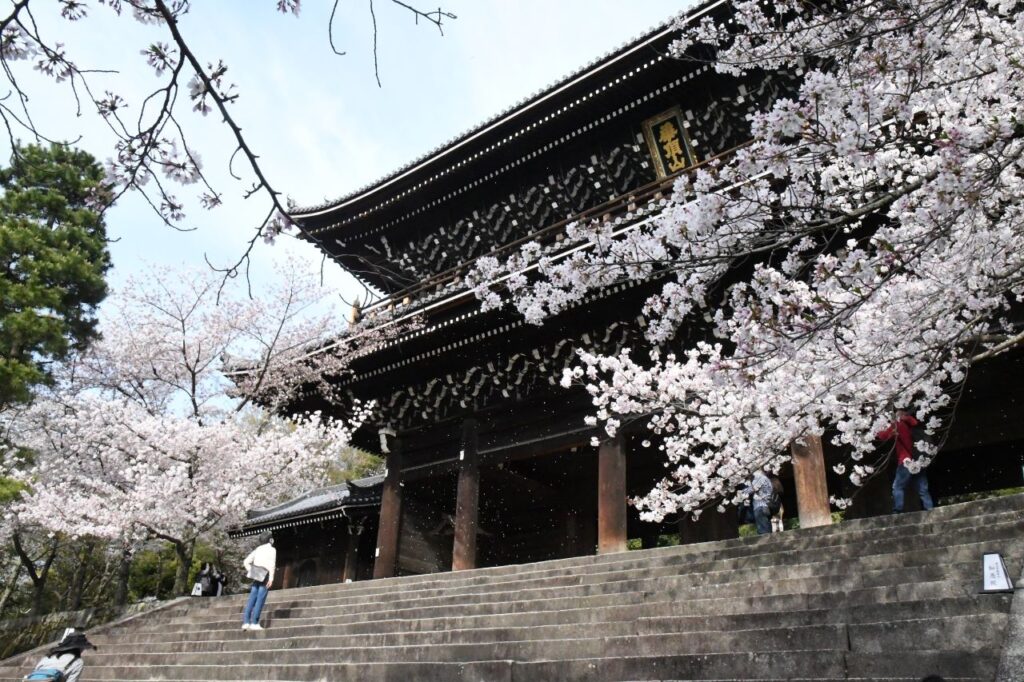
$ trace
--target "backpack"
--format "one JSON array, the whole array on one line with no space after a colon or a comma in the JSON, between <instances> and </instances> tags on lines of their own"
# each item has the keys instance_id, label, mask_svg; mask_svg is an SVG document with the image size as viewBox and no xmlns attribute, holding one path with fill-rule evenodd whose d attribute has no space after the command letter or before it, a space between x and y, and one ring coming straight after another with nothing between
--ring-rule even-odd
<instances>
[{"instance_id":1,"label":"backpack","mask_svg":"<svg viewBox=\"0 0 1024 682\"><path fill-rule=\"evenodd\" d=\"M770 476L769 479L772 486L772 493L768 503L768 507L769 511L772 516L776 515L781 510L782 502L782 497L784 490L781 480L776 476Z\"/></svg>"}]
</instances>

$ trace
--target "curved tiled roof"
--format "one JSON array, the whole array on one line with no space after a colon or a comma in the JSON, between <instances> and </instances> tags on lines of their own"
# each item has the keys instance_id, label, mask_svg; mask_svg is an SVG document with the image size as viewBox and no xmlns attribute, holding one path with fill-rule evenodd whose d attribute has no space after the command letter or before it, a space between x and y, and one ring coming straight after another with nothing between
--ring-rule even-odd
<instances>
[{"instance_id":1,"label":"curved tiled roof","mask_svg":"<svg viewBox=\"0 0 1024 682\"><path fill-rule=\"evenodd\" d=\"M670 28L677 18L685 15L691 17L720 3L724 0L707 0L656 25L642 34L623 43L618 47L595 59L556 82L526 97L483 122L454 137L394 171L364 186L341 197L310 206L296 208L291 213L292 217L301 218L336 207L397 178L418 166L428 162L455 146L467 141L522 110L531 104L539 101L573 82L607 61L621 54L629 48L653 39Z\"/></svg>"},{"instance_id":2,"label":"curved tiled roof","mask_svg":"<svg viewBox=\"0 0 1024 682\"><path fill-rule=\"evenodd\" d=\"M377 475L340 484L311 490L298 497L275 506L259 509L250 510L241 527L247 528L299 517L349 506L370 506L380 503L380 487L384 479L384 475Z\"/></svg>"}]
</instances>

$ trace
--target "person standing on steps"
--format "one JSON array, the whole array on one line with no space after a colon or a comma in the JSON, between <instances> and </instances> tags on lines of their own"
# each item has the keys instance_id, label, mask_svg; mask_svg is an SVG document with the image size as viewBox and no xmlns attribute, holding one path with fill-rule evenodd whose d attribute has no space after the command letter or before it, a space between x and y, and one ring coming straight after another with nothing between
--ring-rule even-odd
<instances>
[{"instance_id":1,"label":"person standing on steps","mask_svg":"<svg viewBox=\"0 0 1024 682\"><path fill-rule=\"evenodd\" d=\"M758 535L768 534L772 533L772 517L773 513L770 508L775 495L775 491L772 481L763 470L758 469L750 482L743 491L744 495L751 499L744 504L742 521L746 523L754 522Z\"/></svg>"},{"instance_id":2,"label":"person standing on steps","mask_svg":"<svg viewBox=\"0 0 1024 682\"><path fill-rule=\"evenodd\" d=\"M222 573L217 567L213 567L213 578L215 591L213 596L222 596L225 594L225 590L227 579L224 573Z\"/></svg>"},{"instance_id":3,"label":"person standing on steps","mask_svg":"<svg viewBox=\"0 0 1024 682\"><path fill-rule=\"evenodd\" d=\"M203 563L201 569L197 575L196 582L199 586L199 596L212 596L215 591L213 576L213 569L210 563Z\"/></svg>"},{"instance_id":4,"label":"person standing on steps","mask_svg":"<svg viewBox=\"0 0 1024 682\"><path fill-rule=\"evenodd\" d=\"M884 441L895 440L895 449L897 457L896 472L892 488L894 513L902 513L904 509L905 489L912 484L917 492L924 510L932 510L934 505L929 489L926 471L916 459L915 441L924 439L923 426L915 417L905 410L896 410L893 425L877 433L877 438Z\"/></svg>"},{"instance_id":5,"label":"person standing on steps","mask_svg":"<svg viewBox=\"0 0 1024 682\"><path fill-rule=\"evenodd\" d=\"M252 581L249 598L243 613L242 630L262 630L259 620L270 586L273 581L276 564L276 552L273 537L270 531L263 531L258 538L261 544L246 557L243 563L246 570L247 577Z\"/></svg>"},{"instance_id":6,"label":"person standing on steps","mask_svg":"<svg viewBox=\"0 0 1024 682\"><path fill-rule=\"evenodd\" d=\"M65 682L78 682L84 667L84 662L81 657L82 653L85 649L96 649L83 632L76 631L67 634L58 645L49 651L47 655L38 662L33 672L26 676L24 680L42 681L47 680L57 680Z\"/></svg>"}]
</instances>

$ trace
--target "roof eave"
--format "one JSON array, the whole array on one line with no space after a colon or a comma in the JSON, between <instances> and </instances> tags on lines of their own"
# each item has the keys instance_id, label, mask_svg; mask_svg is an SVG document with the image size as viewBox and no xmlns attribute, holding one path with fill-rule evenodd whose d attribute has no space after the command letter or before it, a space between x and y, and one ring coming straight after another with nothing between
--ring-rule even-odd
<instances>
[{"instance_id":1,"label":"roof eave","mask_svg":"<svg viewBox=\"0 0 1024 682\"><path fill-rule=\"evenodd\" d=\"M612 66L675 30L677 15L654 28L643 36L636 38L587 66L571 74L567 78L511 107L504 112L444 144L417 160L366 186L336 200L315 206L296 208L289 216L296 221L328 215L387 189L396 183L453 154L482 136L522 116L566 90ZM686 20L693 21L729 0L709 0L691 9L686 15Z\"/></svg>"}]
</instances>

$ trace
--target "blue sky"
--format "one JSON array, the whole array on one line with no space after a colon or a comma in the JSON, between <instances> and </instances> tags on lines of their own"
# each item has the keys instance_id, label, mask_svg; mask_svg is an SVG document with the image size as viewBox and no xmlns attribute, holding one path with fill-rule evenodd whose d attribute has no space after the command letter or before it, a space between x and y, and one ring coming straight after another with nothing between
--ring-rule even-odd
<instances>
[{"instance_id":1,"label":"blue sky","mask_svg":"<svg viewBox=\"0 0 1024 682\"><path fill-rule=\"evenodd\" d=\"M276 186L303 206L336 197L366 184L435 147L690 5L687 0L454 0L440 5L459 17L446 25L443 38L432 25L415 25L410 15L387 0L376 0L381 87L377 87L373 74L371 21L366 0L341 0L335 27L335 43L348 54L342 58L332 53L326 36L330 1L305 0L300 18L277 14L274 0L197 0L180 27L203 62L224 60L240 94L233 113ZM238 255L267 207L265 198L240 199L244 187L229 178L225 167L232 150L225 128L213 114L205 118L182 107L182 120L226 204L211 212L199 208L189 187L177 190L187 207L189 233L180 233L163 226L139 197L127 196L109 214L115 286L150 263L175 268L202 267L205 257L225 265ZM168 39L158 30L94 5L89 18L74 24L40 13L57 3L45 3L34 11L47 37L66 44L70 54L83 66L118 69L117 76L97 77L94 88L115 90L134 103L157 84L139 51L152 41ZM52 135L65 138L81 136L79 144L102 160L110 156L111 140L100 119L88 110L79 118L65 89L54 86L23 64L20 72L32 93L38 124ZM288 237L256 251L253 272L256 282L270 275L272 264L292 253L313 269L321 259L313 248ZM326 269L327 284L351 297L356 289L336 265Z\"/></svg>"}]
</instances>

